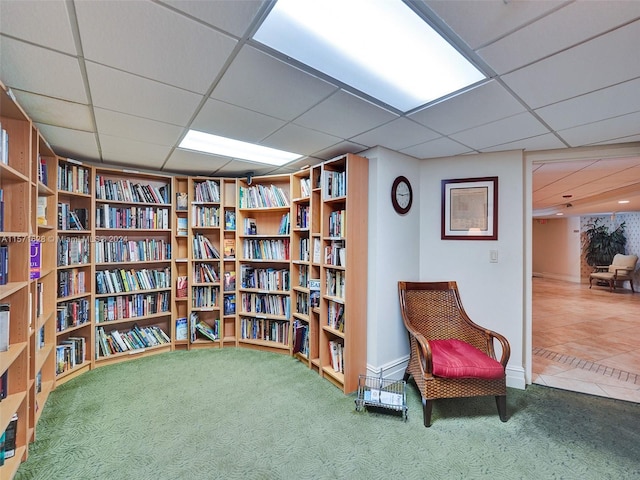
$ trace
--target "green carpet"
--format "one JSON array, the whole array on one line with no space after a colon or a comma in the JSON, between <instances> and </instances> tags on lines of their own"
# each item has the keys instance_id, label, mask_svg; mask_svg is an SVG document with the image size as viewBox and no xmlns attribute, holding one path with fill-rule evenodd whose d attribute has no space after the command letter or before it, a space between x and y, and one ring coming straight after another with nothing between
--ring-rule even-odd
<instances>
[{"instance_id":1,"label":"green carpet","mask_svg":"<svg viewBox=\"0 0 640 480\"><path fill-rule=\"evenodd\" d=\"M37 441L30 446L29 459L18 469L17 480L46 479L153 479L472 479L640 479L640 405L531 385L525 391L508 389L508 423L500 423L493 397L439 401L434 404L432 428L423 427L420 398L413 385L407 387L409 412L407 423L396 415L355 411L354 395L348 396L289 356L232 348L167 353L93 370L59 387L51 394L37 428Z\"/></svg>"}]
</instances>

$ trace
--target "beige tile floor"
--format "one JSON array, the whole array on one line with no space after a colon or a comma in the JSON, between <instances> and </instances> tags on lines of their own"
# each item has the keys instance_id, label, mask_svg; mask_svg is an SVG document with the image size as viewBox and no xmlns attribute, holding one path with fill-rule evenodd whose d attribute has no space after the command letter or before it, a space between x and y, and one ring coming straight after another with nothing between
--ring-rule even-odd
<instances>
[{"instance_id":1,"label":"beige tile floor","mask_svg":"<svg viewBox=\"0 0 640 480\"><path fill-rule=\"evenodd\" d=\"M533 281L533 318L532 322L533 364L533 383L574 391L640 403L640 286L636 285L636 293L632 293L625 284L626 289L617 289L611 293L607 287L593 286L590 290L588 284L578 284L545 279L535 277Z\"/></svg>"}]
</instances>

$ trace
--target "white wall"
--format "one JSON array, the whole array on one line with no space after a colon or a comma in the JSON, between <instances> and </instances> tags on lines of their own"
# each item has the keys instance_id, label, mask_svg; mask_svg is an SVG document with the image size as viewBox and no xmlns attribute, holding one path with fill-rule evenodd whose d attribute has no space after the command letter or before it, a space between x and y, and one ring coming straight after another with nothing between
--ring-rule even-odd
<instances>
[{"instance_id":1,"label":"white wall","mask_svg":"<svg viewBox=\"0 0 640 480\"><path fill-rule=\"evenodd\" d=\"M511 355L507 371L509 385L523 389L530 375L530 367L525 377L525 366L530 355L526 348L527 341L526 326L531 320L526 318L531 309L526 278L527 264L527 233L530 227L530 216L528 212L528 184L530 177L521 151L512 151L424 160L421 164L420 201L420 279L426 281L453 280L457 282L465 309L472 319L477 323L505 335L510 343ZM441 240L441 179L484 177L498 175L498 241L477 240ZM498 263L489 263L489 250L498 250Z\"/></svg>"},{"instance_id":2,"label":"white wall","mask_svg":"<svg viewBox=\"0 0 640 480\"><path fill-rule=\"evenodd\" d=\"M400 314L397 287L397 282L401 280L419 280L420 210L420 168L422 164L418 159L380 147L359 154L369 158L369 194L368 295L367 352L368 374L377 375L382 371L385 377L402 378L409 352L407 334ZM393 209L391 202L391 187L394 180L399 174L407 177L411 182L414 195L412 208L406 215L400 216Z\"/></svg>"},{"instance_id":3,"label":"white wall","mask_svg":"<svg viewBox=\"0 0 640 480\"><path fill-rule=\"evenodd\" d=\"M437 159L420 160L379 147L361 154L369 158L369 255L367 359L369 374L378 374L382 368L385 377L400 378L406 366L409 352L407 337L400 314L397 292L397 280L457 280L466 311L473 320L506 336L511 344L511 357L507 371L509 386L525 388L525 327L530 306L526 290L526 233L530 227L530 216L527 212L527 183L531 180L526 173L522 152L508 152ZM441 179L479 177L498 176L499 210L498 241L444 241L440 239L440 183ZM390 191L393 179L402 174L411 180L414 193L414 205L406 216L398 216L391 206ZM489 263L489 249L498 249L498 263Z\"/></svg>"},{"instance_id":4,"label":"white wall","mask_svg":"<svg viewBox=\"0 0 640 480\"><path fill-rule=\"evenodd\" d=\"M532 225L532 255L533 275L548 278L564 281L581 283L581 236L580 217L567 217L555 219L534 219Z\"/></svg>"}]
</instances>

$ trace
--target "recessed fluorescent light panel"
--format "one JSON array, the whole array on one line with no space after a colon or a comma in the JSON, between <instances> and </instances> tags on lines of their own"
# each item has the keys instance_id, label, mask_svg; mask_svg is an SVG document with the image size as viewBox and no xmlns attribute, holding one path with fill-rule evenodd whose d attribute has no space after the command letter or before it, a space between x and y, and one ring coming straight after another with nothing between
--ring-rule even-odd
<instances>
[{"instance_id":1,"label":"recessed fluorescent light panel","mask_svg":"<svg viewBox=\"0 0 640 480\"><path fill-rule=\"evenodd\" d=\"M405 112L471 85L486 78L481 72L404 3L400 0L278 0L256 33L254 39L385 103Z\"/></svg>"},{"instance_id":2,"label":"recessed fluorescent light panel","mask_svg":"<svg viewBox=\"0 0 640 480\"><path fill-rule=\"evenodd\" d=\"M302 157L302 155L231 139L194 130L190 130L179 145L180 148L224 156L261 163L280 166Z\"/></svg>"}]
</instances>

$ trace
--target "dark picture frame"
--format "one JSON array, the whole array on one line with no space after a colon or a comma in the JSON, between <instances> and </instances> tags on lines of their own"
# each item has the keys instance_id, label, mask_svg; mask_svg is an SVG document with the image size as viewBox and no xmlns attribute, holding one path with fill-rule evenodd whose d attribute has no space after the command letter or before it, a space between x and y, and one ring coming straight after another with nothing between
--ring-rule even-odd
<instances>
[{"instance_id":1,"label":"dark picture frame","mask_svg":"<svg viewBox=\"0 0 640 480\"><path fill-rule=\"evenodd\" d=\"M441 223L441 240L498 240L498 177L480 177L479 178L447 179L441 181L442 208Z\"/></svg>"}]
</instances>

